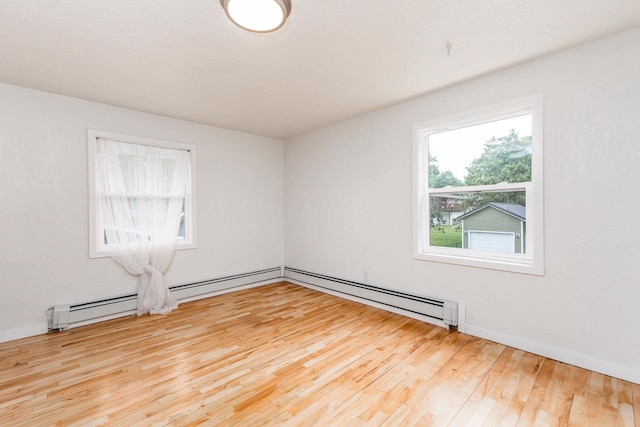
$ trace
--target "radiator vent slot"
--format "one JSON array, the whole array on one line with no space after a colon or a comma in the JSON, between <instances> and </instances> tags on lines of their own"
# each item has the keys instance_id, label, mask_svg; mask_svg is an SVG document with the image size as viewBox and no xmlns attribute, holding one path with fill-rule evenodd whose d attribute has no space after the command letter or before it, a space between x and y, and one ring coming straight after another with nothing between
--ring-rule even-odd
<instances>
[{"instance_id":1,"label":"radiator vent slot","mask_svg":"<svg viewBox=\"0 0 640 427\"><path fill-rule=\"evenodd\" d=\"M63 330L78 326L112 318L119 317L134 313L137 307L137 294L131 294L122 296L74 305L56 305L52 310L52 314L48 314L48 326L50 330ZM183 300L196 299L201 296L283 277L282 276L282 267L275 267L262 270L185 284L170 286L170 291L179 301Z\"/></svg>"},{"instance_id":2,"label":"radiator vent slot","mask_svg":"<svg viewBox=\"0 0 640 427\"><path fill-rule=\"evenodd\" d=\"M288 267L285 267L285 277L301 282L343 294L371 301L391 307L413 313L443 322L448 327L456 327L458 323L458 304L452 301L405 293L385 288L310 272Z\"/></svg>"}]
</instances>

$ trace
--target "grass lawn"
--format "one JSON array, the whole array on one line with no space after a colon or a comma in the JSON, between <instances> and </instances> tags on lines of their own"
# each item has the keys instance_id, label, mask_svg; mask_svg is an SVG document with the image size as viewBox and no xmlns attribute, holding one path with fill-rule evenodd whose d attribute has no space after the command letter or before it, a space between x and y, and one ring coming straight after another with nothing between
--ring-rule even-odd
<instances>
[{"instance_id":1,"label":"grass lawn","mask_svg":"<svg viewBox=\"0 0 640 427\"><path fill-rule=\"evenodd\" d=\"M455 229L450 226L438 226L430 228L430 242L431 246L452 247L462 247L462 233L461 229Z\"/></svg>"}]
</instances>

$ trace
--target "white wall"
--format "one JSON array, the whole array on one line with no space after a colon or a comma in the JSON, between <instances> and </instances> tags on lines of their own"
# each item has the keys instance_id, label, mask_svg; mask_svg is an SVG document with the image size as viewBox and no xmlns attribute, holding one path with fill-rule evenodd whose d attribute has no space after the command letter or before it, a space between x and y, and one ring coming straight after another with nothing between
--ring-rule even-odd
<instances>
[{"instance_id":1,"label":"white wall","mask_svg":"<svg viewBox=\"0 0 640 427\"><path fill-rule=\"evenodd\" d=\"M169 285L189 282L283 265L283 145L281 141L128 110L8 85L0 84L0 264L0 341L46 332L46 309L56 304L78 303L136 292L136 281L110 259L88 259L87 128L187 143L197 145L198 249L177 252L165 279Z\"/></svg>"},{"instance_id":2,"label":"white wall","mask_svg":"<svg viewBox=\"0 0 640 427\"><path fill-rule=\"evenodd\" d=\"M466 303L466 331L528 348L590 368L640 381L640 249L640 232L633 215L613 223L608 214L613 205L624 206L626 212L640 212L637 187L640 177L640 28L511 68L285 141L285 259L288 266L362 282L364 270L372 283L404 291L445 298ZM540 92L544 94L545 249L546 273L543 277L412 260L411 124Z\"/></svg>"}]
</instances>

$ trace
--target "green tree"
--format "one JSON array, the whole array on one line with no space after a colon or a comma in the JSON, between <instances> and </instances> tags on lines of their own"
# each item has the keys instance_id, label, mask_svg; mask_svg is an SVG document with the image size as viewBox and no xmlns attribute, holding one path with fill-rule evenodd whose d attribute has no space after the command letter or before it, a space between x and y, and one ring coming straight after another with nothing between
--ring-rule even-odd
<instances>
[{"instance_id":1,"label":"green tree","mask_svg":"<svg viewBox=\"0 0 640 427\"><path fill-rule=\"evenodd\" d=\"M430 226L434 227L443 223L444 221L441 212L440 213L438 202L436 197L430 196ZM433 156L429 152L428 159L428 182L430 188L435 188L434 184L440 174L439 168L437 164L437 157Z\"/></svg>"},{"instance_id":2,"label":"green tree","mask_svg":"<svg viewBox=\"0 0 640 427\"><path fill-rule=\"evenodd\" d=\"M437 162L437 157L429 155L429 188L442 188L448 186L461 186L465 184L459 179L455 177L453 173L449 170L442 172L439 169ZM430 196L430 222L432 227L442 224L445 222L440 211L440 209L437 196Z\"/></svg>"},{"instance_id":3,"label":"green tree","mask_svg":"<svg viewBox=\"0 0 640 427\"><path fill-rule=\"evenodd\" d=\"M531 180L531 136L519 137L514 129L508 135L500 138L493 138L485 144L483 153L466 168L468 172L464 183L469 186L474 185L489 185L503 182L512 183L527 182ZM488 193L476 194L467 201L466 206L477 206L489 202L505 202L526 205L524 191L513 192Z\"/></svg>"},{"instance_id":4,"label":"green tree","mask_svg":"<svg viewBox=\"0 0 640 427\"><path fill-rule=\"evenodd\" d=\"M464 180L467 185L479 185L496 184L502 182L514 183L521 182L527 182L531 180L531 136L520 138L516 132L512 130L509 135L499 138L493 138L485 144L484 150L481 156L473 161L467 169L468 173Z\"/></svg>"},{"instance_id":5,"label":"green tree","mask_svg":"<svg viewBox=\"0 0 640 427\"><path fill-rule=\"evenodd\" d=\"M448 186L455 186L453 187L462 186L465 184L461 180L454 176L450 170L439 173L434 179L433 188L442 188Z\"/></svg>"},{"instance_id":6,"label":"green tree","mask_svg":"<svg viewBox=\"0 0 640 427\"><path fill-rule=\"evenodd\" d=\"M435 188L434 184L437 178L440 173L438 165L438 161L437 157L433 156L429 153L428 158L428 179L430 188Z\"/></svg>"}]
</instances>

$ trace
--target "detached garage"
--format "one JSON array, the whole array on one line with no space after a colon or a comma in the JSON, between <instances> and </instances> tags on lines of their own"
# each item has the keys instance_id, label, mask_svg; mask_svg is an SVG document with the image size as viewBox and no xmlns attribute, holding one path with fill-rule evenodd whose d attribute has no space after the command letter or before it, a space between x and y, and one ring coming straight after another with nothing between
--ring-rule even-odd
<instances>
[{"instance_id":1,"label":"detached garage","mask_svg":"<svg viewBox=\"0 0 640 427\"><path fill-rule=\"evenodd\" d=\"M490 202L477 209L460 216L456 219L462 223L463 248L488 251L510 253L525 253L526 219L526 207L518 204Z\"/></svg>"}]
</instances>

